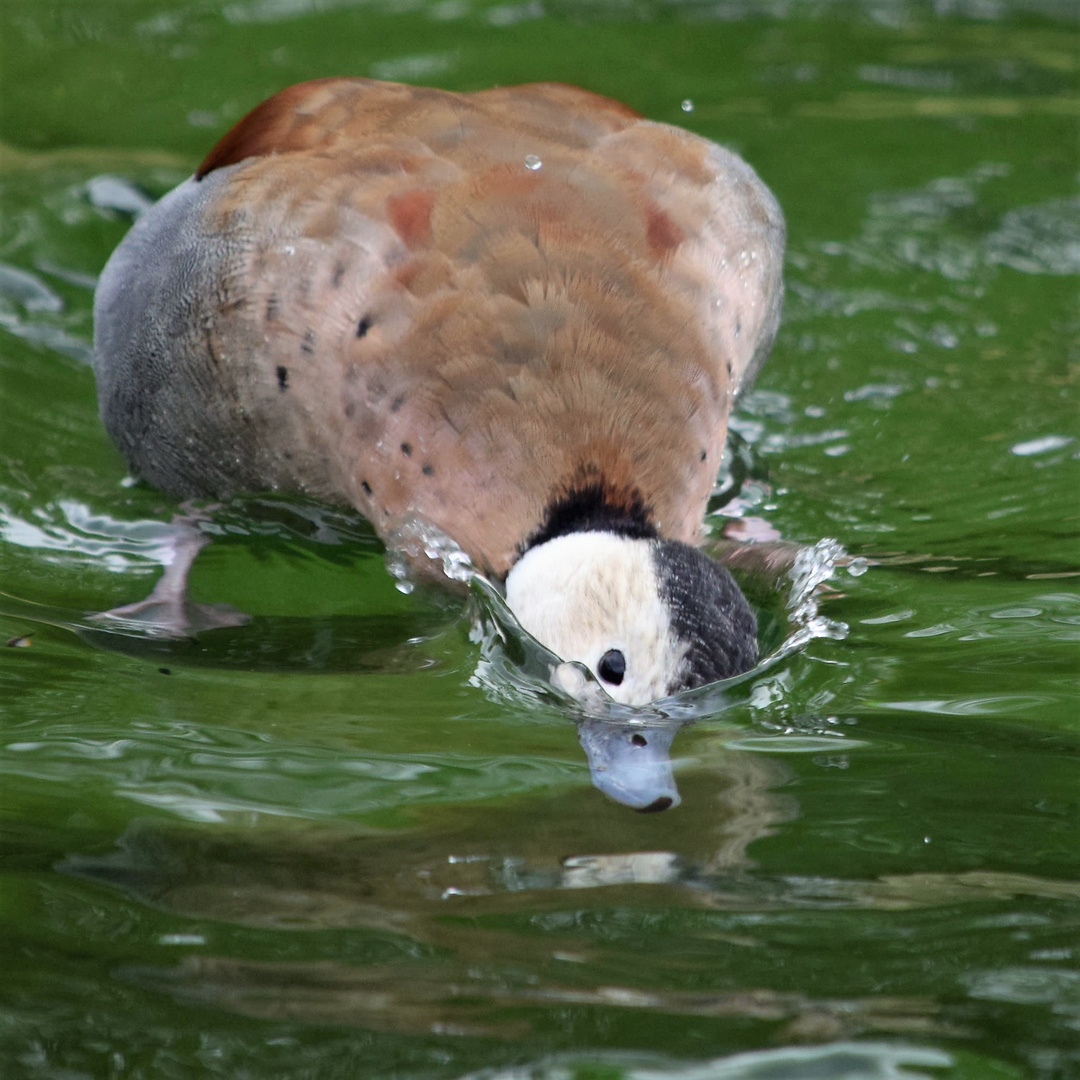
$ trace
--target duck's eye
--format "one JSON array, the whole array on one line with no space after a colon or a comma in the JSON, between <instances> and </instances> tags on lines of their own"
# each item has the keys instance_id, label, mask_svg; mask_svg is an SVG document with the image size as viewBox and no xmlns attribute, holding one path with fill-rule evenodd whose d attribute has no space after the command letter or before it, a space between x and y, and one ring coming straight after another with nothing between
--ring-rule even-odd
<instances>
[{"instance_id":1,"label":"duck's eye","mask_svg":"<svg viewBox=\"0 0 1080 1080\"><path fill-rule=\"evenodd\" d=\"M623 680L626 668L626 662L623 653L616 649L610 649L602 656L597 667L597 673L602 680L613 685L619 685Z\"/></svg>"}]
</instances>

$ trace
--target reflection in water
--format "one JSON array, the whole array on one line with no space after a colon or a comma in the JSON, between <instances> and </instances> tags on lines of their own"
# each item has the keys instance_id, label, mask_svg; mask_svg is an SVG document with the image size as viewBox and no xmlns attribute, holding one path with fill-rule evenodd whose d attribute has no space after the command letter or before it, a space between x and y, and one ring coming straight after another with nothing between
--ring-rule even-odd
<instances>
[{"instance_id":1,"label":"reflection in water","mask_svg":"<svg viewBox=\"0 0 1080 1080\"><path fill-rule=\"evenodd\" d=\"M477 978L448 981L438 965L417 969L358 967L332 961L317 963L262 962L192 956L171 969L130 968L123 977L155 991L267 1020L296 1020L323 1025L350 1025L385 1031L515 1039L529 1034L534 1026L520 1016L524 1010L545 1008L618 1009L709 1019L759 1022L775 1030L780 1041L811 1042L869 1034L956 1038L967 1033L935 1018L933 1002L921 997L883 996L834 1000L756 989L719 993L643 992L612 985L585 989L549 981L541 987L515 986L509 982L485 985ZM853 1072L819 1074L825 1076L910 1076L914 1074ZM747 1074L782 1078L783 1072ZM807 1073L793 1073L801 1080Z\"/></svg>"},{"instance_id":2,"label":"reflection in water","mask_svg":"<svg viewBox=\"0 0 1080 1080\"><path fill-rule=\"evenodd\" d=\"M772 990L768 978L687 989L694 961L677 950L669 957L651 955L644 983L626 957L648 952L653 910L681 920L707 920L712 947L735 962L762 946L791 919L840 908L902 910L1027 895L1051 901L1077 898L1078 885L1000 873L926 874L872 881L770 877L755 871L746 848L798 813L794 801L774 789L788 781L787 769L772 759L738 751L688 776L700 827L689 837L675 815L658 818L660 847L643 851L638 818L619 814L583 826L590 804L586 791L502 802L496 815L481 809L420 829L386 833L345 827L171 828L131 825L111 855L68 857L60 869L122 890L195 924L160 937L157 957L121 968L122 980L252 1017L410 1033L438 1033L514 1039L546 1027L552 1010L638 1012L764 1024L780 1042L823 1042L874 1034L934 1037L967 1035L928 997L886 994L843 998ZM843 1048L731 1060L730 1068L822 1061L842 1077ZM869 1069L889 1057L867 1046L862 1076L904 1075ZM609 850L581 849L602 834L611 837Z\"/></svg>"},{"instance_id":3,"label":"reflection in water","mask_svg":"<svg viewBox=\"0 0 1080 1080\"><path fill-rule=\"evenodd\" d=\"M401 1032L515 1038L547 1028L551 1012L634 1011L763 1024L779 1042L823 1042L859 1036L969 1037L931 998L883 993L842 998L770 989L768 974L687 990L686 975L712 969L716 958L651 954L650 921L656 917L699 922L698 940L736 965L795 920L820 919L821 913L845 908L896 912L1030 896L1046 901L1076 901L1080 884L1005 873L895 875L878 881L770 877L754 871L746 846L797 812L793 801L775 791L788 775L774 760L737 752L691 778L702 827L698 849L677 827L659 838L680 848L635 851L641 835L619 825L642 820L617 814L598 829L582 828L588 793L502 803L498 815L483 811L426 829L387 833L330 828L186 829L131 825L111 855L67 858L60 870L121 889L195 925L159 937L157 957L121 968L119 977L146 988L253 1017ZM845 1077L843 1050L834 1046L813 1056L732 1058L730 1067L820 1061ZM581 852L582 837L610 833L613 847L608 852ZM869 1068L889 1059L867 1046L862 1076L904 1076ZM781 1072L713 1072L702 1075L788 1076ZM650 954L644 982L632 959ZM999 993L985 979L977 988L985 997Z\"/></svg>"},{"instance_id":4,"label":"reflection in water","mask_svg":"<svg viewBox=\"0 0 1080 1080\"><path fill-rule=\"evenodd\" d=\"M799 816L786 760L742 750L713 754L683 777L687 805L677 813L641 818L594 798L587 788L558 786L418 812L409 827L375 829L338 815L321 822L235 814L197 825L132 824L111 854L67 857L58 869L129 894L142 906L168 913L167 932L115 974L126 982L187 1001L261 1019L414 1034L432 1033L512 1040L551 1031L551 1026L602 1023L596 1016L636 1014L759 1025L764 1040L834 1044L819 1051L779 1051L710 1062L708 1076L780 1076L812 1061L839 1077L861 1059L862 1076L901 1077L901 1059L865 1045L865 1059L850 1058L834 1040L872 1036L970 1038L963 1019L929 996L869 991L840 998L825 990L777 990L768 958L789 947L797 925L809 921L827 933L829 912L903 913L968 905L987 912L1023 896L1045 904L1077 903L1080 884L1000 871L926 872L851 879L761 873L750 856L751 847ZM972 986L987 1001L1011 992L986 976ZM655 949L684 939L695 941L695 951ZM906 1064L933 1064L908 1047ZM611 732L644 730L604 720Z\"/></svg>"},{"instance_id":5,"label":"reflection in water","mask_svg":"<svg viewBox=\"0 0 1080 1080\"><path fill-rule=\"evenodd\" d=\"M584 789L503 802L497 815L481 810L419 830L378 833L343 826L167 829L147 824L130 826L112 855L68 858L61 869L120 888L184 918L199 920L198 932L158 943L190 951L177 966L135 965L124 970L124 979L249 1015L413 1032L435 1031L514 1038L532 1025L535 1011L571 1005L587 1008L652 1009L684 1016L741 1017L780 1024L803 1023L827 1038L846 1031L887 1030L890 1017L918 1015L927 1006L888 998L847 1007L761 989L702 994L636 989L616 942L638 933L624 924L642 889L657 890L692 911L759 902L746 847L796 812L791 800L772 791L788 777L786 767L767 757L735 752L690 777L699 825L694 842L666 815L657 850L641 851L637 819L609 806L607 823L596 829L595 803ZM263 960L258 937L242 951L256 959L234 959L226 938L265 930L304 932L304 961L293 961L277 947ZM581 933L576 912L581 903L612 925L600 939ZM731 947L750 947L750 939L733 933ZM612 845L607 851L588 847L601 835ZM844 1010L858 1019L840 1024Z\"/></svg>"}]
</instances>

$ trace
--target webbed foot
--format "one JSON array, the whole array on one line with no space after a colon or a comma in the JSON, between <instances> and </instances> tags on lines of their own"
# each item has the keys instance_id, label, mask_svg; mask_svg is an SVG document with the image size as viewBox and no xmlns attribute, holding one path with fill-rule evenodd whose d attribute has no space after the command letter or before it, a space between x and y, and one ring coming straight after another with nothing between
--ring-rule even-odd
<instances>
[{"instance_id":1,"label":"webbed foot","mask_svg":"<svg viewBox=\"0 0 1080 1080\"><path fill-rule=\"evenodd\" d=\"M190 601L186 595L188 574L199 551L210 543L210 539L191 523L191 517L183 517L172 525L164 571L151 593L145 600L111 609L91 616L96 621L111 623L116 629L137 632L143 635L170 638L188 638L207 630L240 626L251 620L249 616L227 604L201 604Z\"/></svg>"}]
</instances>

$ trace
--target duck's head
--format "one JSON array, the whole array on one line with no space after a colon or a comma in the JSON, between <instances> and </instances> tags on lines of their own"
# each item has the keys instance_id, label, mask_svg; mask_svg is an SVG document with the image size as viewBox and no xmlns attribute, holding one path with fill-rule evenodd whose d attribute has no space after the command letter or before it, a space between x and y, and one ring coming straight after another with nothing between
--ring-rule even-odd
<instances>
[{"instance_id":1,"label":"duck's head","mask_svg":"<svg viewBox=\"0 0 1080 1080\"><path fill-rule=\"evenodd\" d=\"M756 617L728 571L699 550L681 542L601 530L562 534L533 546L515 563L506 579L507 604L526 631L565 660L586 664L613 700L635 706L749 670L757 661Z\"/></svg>"}]
</instances>

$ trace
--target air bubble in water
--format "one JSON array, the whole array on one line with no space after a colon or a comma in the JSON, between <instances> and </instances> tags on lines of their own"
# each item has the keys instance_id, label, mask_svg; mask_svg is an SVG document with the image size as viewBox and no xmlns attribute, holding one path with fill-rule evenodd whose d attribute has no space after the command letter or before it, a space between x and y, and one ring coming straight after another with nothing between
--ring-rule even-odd
<instances>
[{"instance_id":1,"label":"air bubble in water","mask_svg":"<svg viewBox=\"0 0 1080 1080\"><path fill-rule=\"evenodd\" d=\"M694 111L694 102L688 98L681 101L681 108L683 112L690 113Z\"/></svg>"},{"instance_id":2,"label":"air bubble in water","mask_svg":"<svg viewBox=\"0 0 1080 1080\"><path fill-rule=\"evenodd\" d=\"M526 168L532 171L538 171L542 166L542 162L541 158L534 154L530 154L525 156L524 163Z\"/></svg>"}]
</instances>

